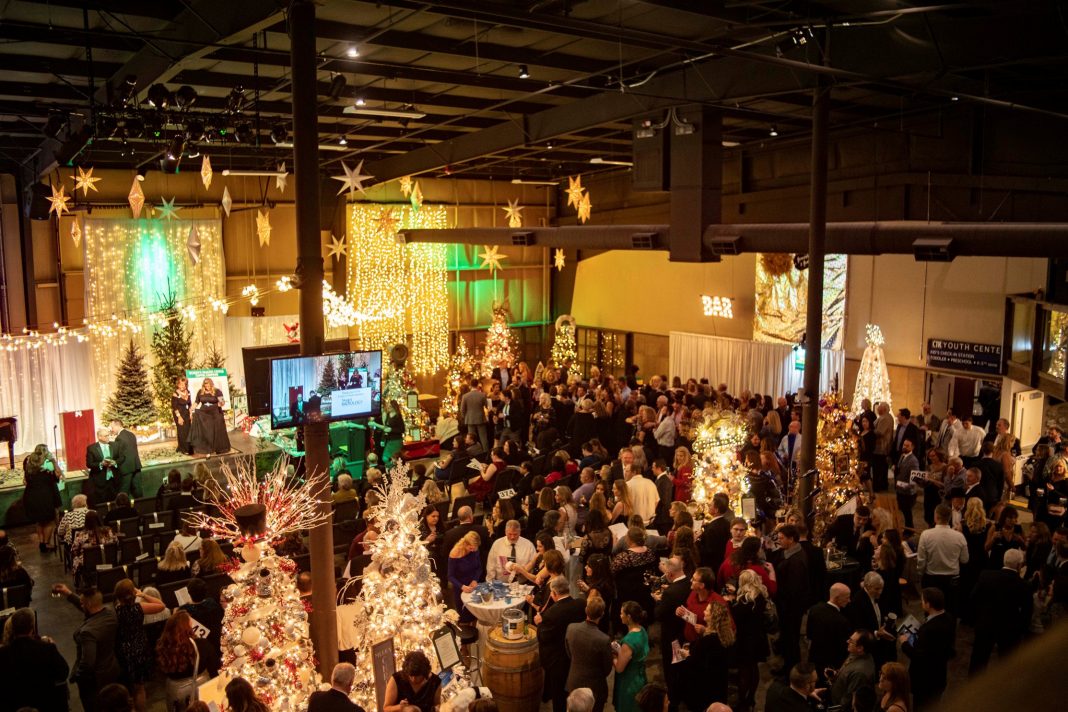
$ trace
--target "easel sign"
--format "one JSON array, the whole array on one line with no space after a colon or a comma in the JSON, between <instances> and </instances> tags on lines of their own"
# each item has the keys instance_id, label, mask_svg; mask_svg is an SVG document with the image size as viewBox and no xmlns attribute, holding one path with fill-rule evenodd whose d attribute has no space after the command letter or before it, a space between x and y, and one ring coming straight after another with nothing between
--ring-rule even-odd
<instances>
[{"instance_id":1,"label":"easel sign","mask_svg":"<svg viewBox=\"0 0 1068 712\"><path fill-rule=\"evenodd\" d=\"M395 665L395 653L393 639L389 638L372 645L372 660L377 708L378 712L383 712L385 695L388 682L396 670Z\"/></svg>"},{"instance_id":2,"label":"easel sign","mask_svg":"<svg viewBox=\"0 0 1068 712\"><path fill-rule=\"evenodd\" d=\"M216 390L220 391L225 405L224 410L231 410L229 387L226 369L215 368L207 369L187 369L185 373L192 402L194 409L196 405L196 396L206 378L210 378Z\"/></svg>"}]
</instances>

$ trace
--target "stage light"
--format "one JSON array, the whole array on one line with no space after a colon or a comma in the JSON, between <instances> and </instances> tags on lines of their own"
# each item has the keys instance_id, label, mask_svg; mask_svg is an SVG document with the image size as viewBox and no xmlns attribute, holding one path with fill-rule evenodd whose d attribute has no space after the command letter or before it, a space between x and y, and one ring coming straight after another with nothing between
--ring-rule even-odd
<instances>
[{"instance_id":1,"label":"stage light","mask_svg":"<svg viewBox=\"0 0 1068 712\"><path fill-rule=\"evenodd\" d=\"M204 137L206 129L204 123L198 119L192 119L186 123L185 136L189 141L199 141Z\"/></svg>"},{"instance_id":2,"label":"stage light","mask_svg":"<svg viewBox=\"0 0 1068 712\"><path fill-rule=\"evenodd\" d=\"M288 140L288 131L284 122L278 122L271 128L270 136L273 143L277 145Z\"/></svg>"},{"instance_id":3,"label":"stage light","mask_svg":"<svg viewBox=\"0 0 1068 712\"><path fill-rule=\"evenodd\" d=\"M346 52L347 57L351 58L355 58L359 56L359 51L357 46L353 45L348 48Z\"/></svg>"},{"instance_id":4,"label":"stage light","mask_svg":"<svg viewBox=\"0 0 1068 712\"><path fill-rule=\"evenodd\" d=\"M125 107L135 103L136 90L137 84L137 76L132 74L127 76L117 91L115 104L122 107Z\"/></svg>"},{"instance_id":5,"label":"stage light","mask_svg":"<svg viewBox=\"0 0 1068 712\"><path fill-rule=\"evenodd\" d=\"M53 139L57 138L67 121L66 115L59 113L51 113L48 118L42 130L45 135Z\"/></svg>"},{"instance_id":6,"label":"stage light","mask_svg":"<svg viewBox=\"0 0 1068 712\"><path fill-rule=\"evenodd\" d=\"M339 145L346 146L347 146L348 142L346 136L340 136L338 140Z\"/></svg>"},{"instance_id":7,"label":"stage light","mask_svg":"<svg viewBox=\"0 0 1068 712\"><path fill-rule=\"evenodd\" d=\"M144 134L145 126L143 121L140 118L135 117L125 119L124 123L124 127L126 134L129 138L139 138Z\"/></svg>"},{"instance_id":8,"label":"stage light","mask_svg":"<svg viewBox=\"0 0 1068 712\"><path fill-rule=\"evenodd\" d=\"M179 88L175 94L175 99L179 108L183 110L188 110L196 101L198 97L197 91L189 85L184 85Z\"/></svg>"},{"instance_id":9,"label":"stage light","mask_svg":"<svg viewBox=\"0 0 1068 712\"><path fill-rule=\"evenodd\" d=\"M118 120L113 116L105 115L101 115L98 121L97 135L103 137L110 138L115 137L118 131Z\"/></svg>"},{"instance_id":10,"label":"stage light","mask_svg":"<svg viewBox=\"0 0 1068 712\"><path fill-rule=\"evenodd\" d=\"M526 64L519 65L518 76L522 79L526 79L530 77L530 73Z\"/></svg>"},{"instance_id":11,"label":"stage light","mask_svg":"<svg viewBox=\"0 0 1068 712\"><path fill-rule=\"evenodd\" d=\"M145 132L150 139L158 139L162 137L163 126L162 121L159 116L150 116L145 121Z\"/></svg>"},{"instance_id":12,"label":"stage light","mask_svg":"<svg viewBox=\"0 0 1068 712\"><path fill-rule=\"evenodd\" d=\"M329 95L330 99L337 100L347 84L346 78L341 73L332 73L330 82Z\"/></svg>"},{"instance_id":13,"label":"stage light","mask_svg":"<svg viewBox=\"0 0 1068 712\"><path fill-rule=\"evenodd\" d=\"M250 144L254 143L254 135L250 124L246 122L243 122L236 125L235 132L236 137L239 142Z\"/></svg>"},{"instance_id":14,"label":"stage light","mask_svg":"<svg viewBox=\"0 0 1068 712\"><path fill-rule=\"evenodd\" d=\"M233 88L227 97L226 102L226 111L229 113L239 113L243 110L245 101L244 94L244 90L243 86L239 84Z\"/></svg>"},{"instance_id":15,"label":"stage light","mask_svg":"<svg viewBox=\"0 0 1068 712\"><path fill-rule=\"evenodd\" d=\"M364 98L362 97L357 97L355 100L355 106L360 107L365 106L366 102Z\"/></svg>"},{"instance_id":16,"label":"stage light","mask_svg":"<svg viewBox=\"0 0 1068 712\"><path fill-rule=\"evenodd\" d=\"M178 133L173 138L168 148L167 155L168 158L173 161L179 161L184 152L186 141L185 135Z\"/></svg>"},{"instance_id":17,"label":"stage light","mask_svg":"<svg viewBox=\"0 0 1068 712\"><path fill-rule=\"evenodd\" d=\"M149 89L147 95L147 102L153 107L162 109L167 107L172 103L173 99L170 91L161 83L155 83Z\"/></svg>"},{"instance_id":18,"label":"stage light","mask_svg":"<svg viewBox=\"0 0 1068 712\"><path fill-rule=\"evenodd\" d=\"M777 130L777 127L773 125L770 129L769 132L769 136L772 137L777 137L779 134Z\"/></svg>"}]
</instances>

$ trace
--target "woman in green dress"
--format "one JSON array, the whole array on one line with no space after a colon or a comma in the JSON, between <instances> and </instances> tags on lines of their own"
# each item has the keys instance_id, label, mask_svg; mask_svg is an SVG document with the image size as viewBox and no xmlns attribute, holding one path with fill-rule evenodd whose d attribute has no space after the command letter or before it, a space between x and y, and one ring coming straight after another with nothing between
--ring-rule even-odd
<instances>
[{"instance_id":1,"label":"woman in green dress","mask_svg":"<svg viewBox=\"0 0 1068 712\"><path fill-rule=\"evenodd\" d=\"M646 682L645 662L649 651L649 640L647 632L642 626L645 614L641 606L633 601L627 601L622 606L620 617L628 633L615 645L614 668L616 673L614 686L613 703L616 712L640 712L635 698Z\"/></svg>"}]
</instances>

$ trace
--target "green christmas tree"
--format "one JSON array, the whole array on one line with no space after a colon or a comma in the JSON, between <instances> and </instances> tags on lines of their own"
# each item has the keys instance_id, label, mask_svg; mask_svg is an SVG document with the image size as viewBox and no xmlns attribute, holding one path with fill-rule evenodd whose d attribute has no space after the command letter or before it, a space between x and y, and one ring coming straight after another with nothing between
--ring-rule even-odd
<instances>
[{"instance_id":1,"label":"green christmas tree","mask_svg":"<svg viewBox=\"0 0 1068 712\"><path fill-rule=\"evenodd\" d=\"M334 362L332 358L328 358L323 368L319 384L317 390L320 394L325 395L336 389L338 384L336 371L334 366Z\"/></svg>"},{"instance_id":2,"label":"green christmas tree","mask_svg":"<svg viewBox=\"0 0 1068 712\"><path fill-rule=\"evenodd\" d=\"M151 348L155 358L153 369L153 386L160 420L168 424L171 420L171 395L174 391L176 380L179 376L184 376L186 368L192 368L191 353L192 331L186 329L183 316L177 306L176 299L172 293L163 301L162 316L166 321L152 334Z\"/></svg>"},{"instance_id":3,"label":"green christmas tree","mask_svg":"<svg viewBox=\"0 0 1068 712\"><path fill-rule=\"evenodd\" d=\"M346 352L341 354L338 360L338 365L339 373L343 373L347 376L350 375L352 370L355 366L354 357L351 352Z\"/></svg>"},{"instance_id":4,"label":"green christmas tree","mask_svg":"<svg viewBox=\"0 0 1068 712\"><path fill-rule=\"evenodd\" d=\"M104 414L105 422L118 418L127 426L149 425L158 421L158 411L149 386L149 377L144 360L144 355L131 339L116 373L116 384L108 401Z\"/></svg>"},{"instance_id":5,"label":"green christmas tree","mask_svg":"<svg viewBox=\"0 0 1068 712\"><path fill-rule=\"evenodd\" d=\"M213 341L207 354L203 361L198 366L198 368L205 369L225 369L226 358ZM231 401L240 396L244 395L244 391L236 386L232 379L232 374L227 370L227 383Z\"/></svg>"}]
</instances>

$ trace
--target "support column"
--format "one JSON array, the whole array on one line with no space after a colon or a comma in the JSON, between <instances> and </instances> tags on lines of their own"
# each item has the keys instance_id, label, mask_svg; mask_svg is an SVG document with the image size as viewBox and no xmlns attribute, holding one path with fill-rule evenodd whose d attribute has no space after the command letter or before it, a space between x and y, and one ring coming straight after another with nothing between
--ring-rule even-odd
<instances>
[{"instance_id":1,"label":"support column","mask_svg":"<svg viewBox=\"0 0 1068 712\"><path fill-rule=\"evenodd\" d=\"M324 348L324 320L322 308L322 284L324 273L320 228L315 25L315 8L312 0L294 0L289 15L291 50L295 196L298 259L296 271L300 286L300 355L322 355ZM311 572L313 579L312 603L316 624L313 634L321 672L327 680L338 659L332 520L328 520L310 531ZM317 493L320 511L327 514L332 511L328 472L328 424L311 423L304 426L306 477Z\"/></svg>"},{"instance_id":2,"label":"support column","mask_svg":"<svg viewBox=\"0 0 1068 712\"><path fill-rule=\"evenodd\" d=\"M802 444L800 471L802 475L815 467L822 339L827 193L827 136L830 87L822 77L814 92L811 155L810 222L808 251L809 259L808 276L804 386L806 398L802 413ZM808 514L808 497L813 484L812 480L803 476L798 478L797 501L801 504L804 516Z\"/></svg>"}]
</instances>

